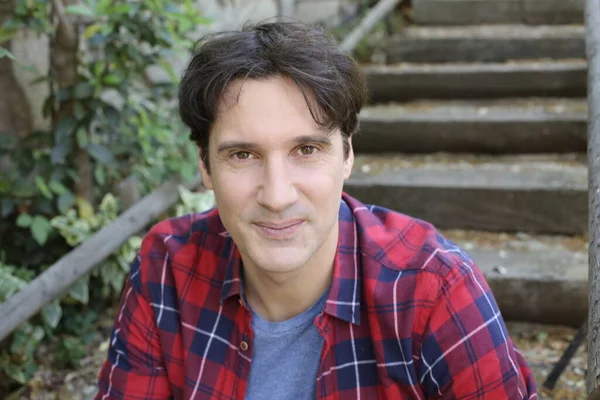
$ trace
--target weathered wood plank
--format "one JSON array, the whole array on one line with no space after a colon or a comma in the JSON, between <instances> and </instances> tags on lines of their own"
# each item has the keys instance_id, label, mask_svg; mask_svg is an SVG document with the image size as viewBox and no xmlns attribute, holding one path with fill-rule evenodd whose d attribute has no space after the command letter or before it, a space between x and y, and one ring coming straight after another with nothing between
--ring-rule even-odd
<instances>
[{"instance_id":1,"label":"weathered wood plank","mask_svg":"<svg viewBox=\"0 0 600 400\"><path fill-rule=\"evenodd\" d=\"M587 253L548 249L543 251L505 251L501 252L476 248L469 253L486 278L503 315L506 320L565 325L578 327L587 316L588 306L588 270ZM547 301L550 299L561 299L561 302Z\"/></svg>"},{"instance_id":2,"label":"weathered wood plank","mask_svg":"<svg viewBox=\"0 0 600 400\"><path fill-rule=\"evenodd\" d=\"M500 63L476 64L428 64L370 65L364 68L372 96L372 102L405 101L419 99L479 99L540 96L557 97L585 97L587 84L587 66L585 61L554 62Z\"/></svg>"},{"instance_id":3,"label":"weathered wood plank","mask_svg":"<svg viewBox=\"0 0 600 400\"><path fill-rule=\"evenodd\" d=\"M424 153L439 152L504 153L549 153L582 152L586 150L587 131L586 126L587 111L585 100L553 99L517 100L511 99L503 102L419 102L367 107L360 113L360 131L353 140L354 151L372 153L385 152Z\"/></svg>"},{"instance_id":4,"label":"weathered wood plank","mask_svg":"<svg viewBox=\"0 0 600 400\"><path fill-rule=\"evenodd\" d=\"M439 62L497 62L509 60L532 59L569 59L585 57L584 26L535 26L513 25L491 25L487 26L407 28L392 38L386 47L387 63L412 62L432 63Z\"/></svg>"},{"instance_id":5,"label":"weathered wood plank","mask_svg":"<svg viewBox=\"0 0 600 400\"><path fill-rule=\"evenodd\" d=\"M357 157L354 175L346 182L345 191L366 203L381 205L430 222L443 229L466 229L511 232L529 232L563 234L581 234L587 230L587 172L585 167L556 163L485 163L471 164L455 162L436 164L426 161L419 165L408 165L399 163L392 157L365 157Z\"/></svg>"},{"instance_id":6,"label":"weathered wood plank","mask_svg":"<svg viewBox=\"0 0 600 400\"><path fill-rule=\"evenodd\" d=\"M590 175L589 182L589 258L590 272L589 276L590 288L589 334L587 386L589 400L600 400L600 3L596 0L588 0L586 4L586 23L587 57L589 61L589 71L588 98L589 105L588 146L588 159Z\"/></svg>"},{"instance_id":7,"label":"weathered wood plank","mask_svg":"<svg viewBox=\"0 0 600 400\"><path fill-rule=\"evenodd\" d=\"M513 23L534 24L572 24L583 23L585 0L413 0L412 15L414 23L421 25L456 25Z\"/></svg>"},{"instance_id":8,"label":"weathered wood plank","mask_svg":"<svg viewBox=\"0 0 600 400\"><path fill-rule=\"evenodd\" d=\"M117 219L70 252L37 277L23 289L0 304L0 342L4 339L16 328L36 313L46 304L59 296L80 278L89 272L96 265L105 259L117 249L132 235L138 232L154 220L167 209L176 203L179 197L176 181L164 185L135 204ZM197 188L201 183L201 177L197 178L184 186L191 188Z\"/></svg>"}]
</instances>

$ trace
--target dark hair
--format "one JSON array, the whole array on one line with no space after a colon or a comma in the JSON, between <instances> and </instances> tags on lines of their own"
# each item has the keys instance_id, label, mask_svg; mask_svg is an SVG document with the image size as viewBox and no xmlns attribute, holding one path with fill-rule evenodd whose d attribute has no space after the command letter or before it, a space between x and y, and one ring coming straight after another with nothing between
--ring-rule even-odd
<instances>
[{"instance_id":1,"label":"dark hair","mask_svg":"<svg viewBox=\"0 0 600 400\"><path fill-rule=\"evenodd\" d=\"M349 149L348 141L358 128L358 114L367 99L368 93L365 79L359 65L347 53L340 49L332 38L320 29L298 22L270 22L244 27L241 31L223 32L209 35L200 40L199 45L182 77L179 90L179 110L182 120L191 130L190 139L196 143L202 151L202 160L208 169L208 154L209 132L215 120L221 97L228 84L236 79L266 79L277 76L287 77L294 81L303 92L312 116L322 129L330 132L339 127L343 135L346 157Z\"/></svg>"}]
</instances>

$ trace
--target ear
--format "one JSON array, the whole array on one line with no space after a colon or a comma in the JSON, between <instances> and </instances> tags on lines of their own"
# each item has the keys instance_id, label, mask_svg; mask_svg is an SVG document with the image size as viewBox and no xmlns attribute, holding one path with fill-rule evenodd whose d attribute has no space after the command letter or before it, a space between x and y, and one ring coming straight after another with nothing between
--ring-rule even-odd
<instances>
[{"instance_id":1,"label":"ear","mask_svg":"<svg viewBox=\"0 0 600 400\"><path fill-rule=\"evenodd\" d=\"M202 176L203 186L210 190L214 189L213 188L212 181L210 173L207 168L207 167L204 162L203 159L202 149L199 149L199 169ZM208 154L207 157L205 158L208 158Z\"/></svg>"},{"instance_id":2,"label":"ear","mask_svg":"<svg viewBox=\"0 0 600 400\"><path fill-rule=\"evenodd\" d=\"M348 179L350 177L352 170L354 162L354 154L352 144L352 137L348 138L348 147L349 145L348 155L344 161L344 180Z\"/></svg>"}]
</instances>

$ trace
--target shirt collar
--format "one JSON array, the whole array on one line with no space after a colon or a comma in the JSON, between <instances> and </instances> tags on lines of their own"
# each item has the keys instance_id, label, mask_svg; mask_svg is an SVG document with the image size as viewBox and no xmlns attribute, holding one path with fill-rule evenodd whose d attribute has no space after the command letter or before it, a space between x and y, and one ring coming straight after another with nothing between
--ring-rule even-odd
<instances>
[{"instance_id":1,"label":"shirt collar","mask_svg":"<svg viewBox=\"0 0 600 400\"><path fill-rule=\"evenodd\" d=\"M360 325L361 281L361 254L359 244L359 230L352 210L345 200L345 193L340 203L339 218L339 231L338 244L333 269L333 276L325 306L324 312L332 316L353 324ZM226 232L225 232L220 234L226 238L226 243L219 258L219 269L225 270L225 274L221 292L221 303L229 298L237 295L241 300L242 288L242 264L238 248Z\"/></svg>"}]
</instances>

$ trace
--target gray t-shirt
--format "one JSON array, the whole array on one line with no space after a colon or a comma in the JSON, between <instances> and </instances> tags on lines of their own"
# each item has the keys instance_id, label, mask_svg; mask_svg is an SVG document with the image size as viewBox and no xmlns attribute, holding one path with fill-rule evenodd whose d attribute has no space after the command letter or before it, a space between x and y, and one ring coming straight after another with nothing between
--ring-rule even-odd
<instances>
[{"instance_id":1,"label":"gray t-shirt","mask_svg":"<svg viewBox=\"0 0 600 400\"><path fill-rule=\"evenodd\" d=\"M253 313L252 324L254 336L252 362L246 396L246 400L262 400L267 399L292 400L315 399L317 373L323 344L323 339L314 326L314 320L323 308L327 297L325 293L321 299L310 308L301 314L291 319L280 322L270 322Z\"/></svg>"}]
</instances>

